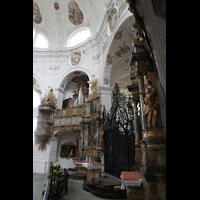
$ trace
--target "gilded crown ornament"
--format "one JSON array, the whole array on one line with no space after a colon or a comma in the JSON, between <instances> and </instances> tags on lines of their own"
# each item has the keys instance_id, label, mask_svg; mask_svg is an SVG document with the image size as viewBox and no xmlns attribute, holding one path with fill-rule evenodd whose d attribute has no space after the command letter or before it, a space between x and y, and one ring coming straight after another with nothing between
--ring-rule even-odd
<instances>
[{"instance_id":1,"label":"gilded crown ornament","mask_svg":"<svg viewBox=\"0 0 200 200\"><path fill-rule=\"evenodd\" d=\"M35 144L39 144L38 149L44 151L42 150L46 150L47 146L48 145L49 145L52 138L53 138L53 134L54 128L53 129L54 123L54 112L56 111L57 107L57 100L54 94L53 93L53 89L51 89L48 95L44 95L46 96L41 100L41 106L40 104L38 108L38 112L37 121L38 119L36 130L34 133L35 135Z\"/></svg>"}]
</instances>

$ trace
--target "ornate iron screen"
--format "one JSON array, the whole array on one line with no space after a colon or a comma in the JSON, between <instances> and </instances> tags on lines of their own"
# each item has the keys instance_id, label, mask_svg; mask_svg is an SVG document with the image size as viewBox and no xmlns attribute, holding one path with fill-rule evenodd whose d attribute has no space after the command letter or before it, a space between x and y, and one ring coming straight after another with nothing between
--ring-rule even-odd
<instances>
[{"instance_id":1,"label":"ornate iron screen","mask_svg":"<svg viewBox=\"0 0 200 200\"><path fill-rule=\"evenodd\" d=\"M105 172L118 177L120 176L122 171L134 171L135 159L135 140L134 142L135 137L133 133L133 110L131 97L127 98L119 91L119 87L117 83L115 83L112 100L112 104L111 108L109 112L107 112L104 106L102 126L104 131L104 156Z\"/></svg>"}]
</instances>

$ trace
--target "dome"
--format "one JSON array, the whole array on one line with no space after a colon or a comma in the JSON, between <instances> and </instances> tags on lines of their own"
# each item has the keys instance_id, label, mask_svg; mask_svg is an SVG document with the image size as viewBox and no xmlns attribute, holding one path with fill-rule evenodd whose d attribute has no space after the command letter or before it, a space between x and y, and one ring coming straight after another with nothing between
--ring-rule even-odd
<instances>
[{"instance_id":1,"label":"dome","mask_svg":"<svg viewBox=\"0 0 200 200\"><path fill-rule=\"evenodd\" d=\"M33 3L33 27L36 31L40 33L36 39L33 47L45 48L49 47L50 48L64 48L67 46L72 46L73 36L84 35L80 41L81 42L86 38L91 37L95 37L101 25L102 21L104 17L104 10L105 0L80 0L72 1L68 0L64 1L57 1L56 4L52 1L40 0L35 0ZM41 41L43 37L43 44L39 44L37 40ZM71 42L69 41L71 38ZM90 12L87 11L90 10Z\"/></svg>"}]
</instances>

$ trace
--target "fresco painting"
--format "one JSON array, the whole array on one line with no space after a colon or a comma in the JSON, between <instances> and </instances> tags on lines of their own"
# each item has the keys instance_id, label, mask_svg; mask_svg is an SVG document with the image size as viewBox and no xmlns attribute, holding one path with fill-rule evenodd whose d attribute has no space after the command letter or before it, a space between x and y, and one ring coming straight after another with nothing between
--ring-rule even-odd
<instances>
[{"instance_id":1,"label":"fresco painting","mask_svg":"<svg viewBox=\"0 0 200 200\"><path fill-rule=\"evenodd\" d=\"M39 7L37 3L33 1L33 21L38 24L40 24L42 21L42 16L41 16Z\"/></svg>"},{"instance_id":2,"label":"fresco painting","mask_svg":"<svg viewBox=\"0 0 200 200\"><path fill-rule=\"evenodd\" d=\"M69 15L69 19L72 24L76 25L80 25L83 21L84 17L83 18L83 14L78 5L75 1L70 1L68 5Z\"/></svg>"},{"instance_id":3,"label":"fresco painting","mask_svg":"<svg viewBox=\"0 0 200 200\"><path fill-rule=\"evenodd\" d=\"M117 22L117 9L115 8L113 8L110 13L108 19L110 29L111 33L115 30Z\"/></svg>"},{"instance_id":4,"label":"fresco painting","mask_svg":"<svg viewBox=\"0 0 200 200\"><path fill-rule=\"evenodd\" d=\"M54 4L54 6L55 10L59 10L59 5L56 1Z\"/></svg>"},{"instance_id":5,"label":"fresco painting","mask_svg":"<svg viewBox=\"0 0 200 200\"><path fill-rule=\"evenodd\" d=\"M119 40L121 40L123 33L123 31L117 31L114 37L114 39Z\"/></svg>"},{"instance_id":6,"label":"fresco painting","mask_svg":"<svg viewBox=\"0 0 200 200\"><path fill-rule=\"evenodd\" d=\"M81 58L81 52L76 52L72 54L71 55L71 63L74 67L75 66L80 62Z\"/></svg>"},{"instance_id":7,"label":"fresco painting","mask_svg":"<svg viewBox=\"0 0 200 200\"><path fill-rule=\"evenodd\" d=\"M106 63L107 66L113 63L113 58L115 57L108 54L107 56Z\"/></svg>"},{"instance_id":8,"label":"fresco painting","mask_svg":"<svg viewBox=\"0 0 200 200\"><path fill-rule=\"evenodd\" d=\"M125 44L125 40L122 47L117 47L121 50L116 51L115 54L117 57L121 57L132 50L131 49L128 45Z\"/></svg>"}]
</instances>

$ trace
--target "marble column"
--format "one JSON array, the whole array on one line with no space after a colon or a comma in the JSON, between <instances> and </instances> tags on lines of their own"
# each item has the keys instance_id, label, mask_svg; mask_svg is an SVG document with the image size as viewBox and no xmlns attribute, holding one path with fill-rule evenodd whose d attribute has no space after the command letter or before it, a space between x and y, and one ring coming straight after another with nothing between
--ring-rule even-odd
<instances>
[{"instance_id":1,"label":"marble column","mask_svg":"<svg viewBox=\"0 0 200 200\"><path fill-rule=\"evenodd\" d=\"M50 166L51 161L53 165L56 163L57 156L57 152L58 140L59 140L58 138L54 136L51 141L50 146L50 150L49 154L48 163L47 170L49 170Z\"/></svg>"},{"instance_id":2,"label":"marble column","mask_svg":"<svg viewBox=\"0 0 200 200\"><path fill-rule=\"evenodd\" d=\"M113 87L100 86L99 89L100 87L100 104L105 106L105 107L107 111L110 110L112 104L111 100L112 90L113 92Z\"/></svg>"},{"instance_id":3,"label":"marble column","mask_svg":"<svg viewBox=\"0 0 200 200\"><path fill-rule=\"evenodd\" d=\"M135 171L140 172L141 153L140 142L140 136L139 121L137 107L139 97L138 92L139 87L137 83L137 79L133 77L130 79L132 80L132 84L128 86L127 87L129 91L130 91L132 95L132 99L134 106L134 119L135 135L135 165L134 167Z\"/></svg>"},{"instance_id":4,"label":"marble column","mask_svg":"<svg viewBox=\"0 0 200 200\"><path fill-rule=\"evenodd\" d=\"M135 135L135 144L136 146L141 144L139 144L140 139L139 124L138 114L137 105L139 97L138 92L138 88L139 88L137 83L135 78L134 81L132 79L132 84L127 86L127 87L129 91L130 92L131 92L133 104L134 104L134 119Z\"/></svg>"},{"instance_id":5,"label":"marble column","mask_svg":"<svg viewBox=\"0 0 200 200\"><path fill-rule=\"evenodd\" d=\"M147 125L147 120L145 115L143 111L144 109L144 96L143 98L142 94L139 95L140 101L141 117L141 125L143 130ZM141 93L145 92L144 87L144 85L143 72L136 72L136 77L138 80L139 89L139 93Z\"/></svg>"},{"instance_id":6,"label":"marble column","mask_svg":"<svg viewBox=\"0 0 200 200\"><path fill-rule=\"evenodd\" d=\"M136 94L132 94L133 98L132 98L134 106L134 119L135 133L135 145L139 145L140 138L139 127L138 113L137 109L138 95Z\"/></svg>"}]
</instances>

